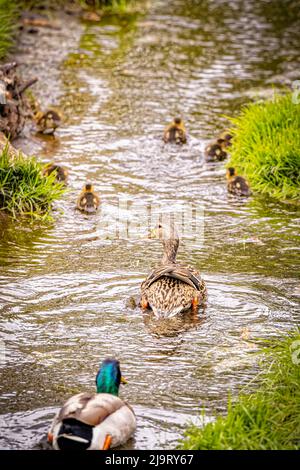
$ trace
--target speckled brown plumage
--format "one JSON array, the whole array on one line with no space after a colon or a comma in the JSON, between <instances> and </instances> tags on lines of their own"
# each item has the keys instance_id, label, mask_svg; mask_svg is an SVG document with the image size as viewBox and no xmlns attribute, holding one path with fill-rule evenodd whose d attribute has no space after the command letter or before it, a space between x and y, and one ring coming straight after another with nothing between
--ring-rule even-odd
<instances>
[{"instance_id":1,"label":"speckled brown plumage","mask_svg":"<svg viewBox=\"0 0 300 470\"><path fill-rule=\"evenodd\" d=\"M176 256L179 243L179 238L162 238L164 250L164 255L161 264L154 269L148 276L141 286L141 305L145 307L149 306L157 317L172 317L189 309L194 306L196 307L205 301L207 297L206 285L198 271L188 266L184 266L176 262Z\"/></svg>"}]
</instances>

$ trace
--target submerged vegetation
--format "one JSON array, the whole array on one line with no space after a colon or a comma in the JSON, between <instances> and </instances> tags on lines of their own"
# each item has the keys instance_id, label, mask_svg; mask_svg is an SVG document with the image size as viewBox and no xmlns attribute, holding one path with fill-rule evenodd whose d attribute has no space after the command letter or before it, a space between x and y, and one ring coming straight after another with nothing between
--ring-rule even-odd
<instances>
[{"instance_id":1,"label":"submerged vegetation","mask_svg":"<svg viewBox=\"0 0 300 470\"><path fill-rule=\"evenodd\" d=\"M49 215L53 201L60 197L65 190L62 183L55 182L56 177L55 172L48 176L43 176L42 171L43 165L37 162L36 158L25 156L20 152L12 158L8 150L8 145L0 154L0 209L11 214L14 218L18 215L29 215L33 217L44 217Z\"/></svg>"},{"instance_id":2,"label":"submerged vegetation","mask_svg":"<svg viewBox=\"0 0 300 470\"><path fill-rule=\"evenodd\" d=\"M273 100L248 104L243 108L239 117L230 119L234 126L233 132L234 136L231 157L228 166L237 168L239 173L243 174L248 179L253 190L262 193L267 194L280 200L300 200L300 105L295 102L292 92L284 95L276 95Z\"/></svg>"},{"instance_id":3,"label":"submerged vegetation","mask_svg":"<svg viewBox=\"0 0 300 470\"><path fill-rule=\"evenodd\" d=\"M251 394L241 394L235 405L229 402L227 416L218 416L215 421L207 424L201 429L194 425L186 431L184 440L181 444L181 448L199 450L267 450L300 449L300 333L299 331L277 340L271 340L268 346L264 351L266 355L264 360L262 377L259 390Z\"/></svg>"}]
</instances>

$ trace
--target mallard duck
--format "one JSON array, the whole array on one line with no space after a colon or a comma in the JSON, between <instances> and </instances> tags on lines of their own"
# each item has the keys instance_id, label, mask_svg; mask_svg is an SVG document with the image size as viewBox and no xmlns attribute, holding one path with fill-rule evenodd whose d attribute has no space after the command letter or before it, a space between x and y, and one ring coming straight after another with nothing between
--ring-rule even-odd
<instances>
[{"instance_id":1,"label":"mallard duck","mask_svg":"<svg viewBox=\"0 0 300 470\"><path fill-rule=\"evenodd\" d=\"M222 147L222 143L220 142L215 141L208 144L205 149L205 159L210 162L215 161L222 161L226 159L227 157L227 153Z\"/></svg>"},{"instance_id":2,"label":"mallard duck","mask_svg":"<svg viewBox=\"0 0 300 470\"><path fill-rule=\"evenodd\" d=\"M119 362L114 359L105 359L102 363L96 377L96 383L97 393L83 392L69 398L54 418L48 433L48 442L51 443L56 450L104 450L124 444L132 435L136 428L136 419L133 409L126 403L118 397L120 383L127 383L121 374Z\"/></svg>"},{"instance_id":3,"label":"mallard duck","mask_svg":"<svg viewBox=\"0 0 300 470\"><path fill-rule=\"evenodd\" d=\"M94 191L94 189L93 185L88 183L84 187L78 198L77 203L77 209L84 212L89 213L95 213L98 208L100 204L100 200L98 196Z\"/></svg>"},{"instance_id":4,"label":"mallard duck","mask_svg":"<svg viewBox=\"0 0 300 470\"><path fill-rule=\"evenodd\" d=\"M186 143L187 140L185 127L183 122L181 118L175 118L170 125L167 126L164 132L163 139L165 143L172 143L181 144Z\"/></svg>"},{"instance_id":5,"label":"mallard duck","mask_svg":"<svg viewBox=\"0 0 300 470\"><path fill-rule=\"evenodd\" d=\"M151 238L160 238L162 242L164 251L163 257L160 264L151 272L141 286L141 307L144 309L151 308L156 317L170 318L180 313L190 309L197 310L200 304L206 300L207 294L206 286L198 271L188 266L182 265L176 262L176 257L179 245L179 238L175 228L172 224L168 228L164 227L160 224L153 232Z\"/></svg>"},{"instance_id":6,"label":"mallard duck","mask_svg":"<svg viewBox=\"0 0 300 470\"><path fill-rule=\"evenodd\" d=\"M48 176L52 173L55 172L56 172L56 178L57 182L62 182L66 183L67 181L68 176L68 172L66 169L59 165L53 164L47 164L45 168L43 170L43 175Z\"/></svg>"},{"instance_id":7,"label":"mallard duck","mask_svg":"<svg viewBox=\"0 0 300 470\"><path fill-rule=\"evenodd\" d=\"M61 119L59 115L56 111L52 110L48 110L44 113L40 111L36 113L35 118L36 123L38 132L46 135L53 134L54 134L55 130L59 127L61 123Z\"/></svg>"},{"instance_id":8,"label":"mallard duck","mask_svg":"<svg viewBox=\"0 0 300 470\"><path fill-rule=\"evenodd\" d=\"M226 173L226 177L228 182L227 184L227 188L229 192L238 196L250 196L251 192L249 186L249 185L246 180L242 177L237 175L235 168L231 167L228 167Z\"/></svg>"}]
</instances>

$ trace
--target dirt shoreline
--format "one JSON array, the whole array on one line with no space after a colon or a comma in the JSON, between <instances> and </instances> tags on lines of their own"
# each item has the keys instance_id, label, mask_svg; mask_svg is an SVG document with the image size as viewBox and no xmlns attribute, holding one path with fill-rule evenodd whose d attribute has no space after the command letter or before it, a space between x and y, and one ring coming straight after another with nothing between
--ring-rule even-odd
<instances>
[{"instance_id":1,"label":"dirt shoreline","mask_svg":"<svg viewBox=\"0 0 300 470\"><path fill-rule=\"evenodd\" d=\"M64 118L64 110L59 103L63 95L63 85L61 77L61 72L63 68L63 62L73 50L78 50L78 44L84 28L77 13L69 14L64 11L58 11L48 10L42 12L49 17L50 22L53 27L35 27L33 34L31 26L25 26L20 33L15 51L7 59L7 61L15 61L20 64L18 69L22 77L30 78L34 76L38 78L38 82L31 87L30 91L38 101L43 109L52 108L58 109L62 117L62 127ZM33 127L33 122L28 119L22 132L13 142L13 146L27 154L37 154L48 148L51 143L51 139L47 136L36 136ZM59 130L55 139L58 139ZM64 27L67 23L68 27Z\"/></svg>"}]
</instances>

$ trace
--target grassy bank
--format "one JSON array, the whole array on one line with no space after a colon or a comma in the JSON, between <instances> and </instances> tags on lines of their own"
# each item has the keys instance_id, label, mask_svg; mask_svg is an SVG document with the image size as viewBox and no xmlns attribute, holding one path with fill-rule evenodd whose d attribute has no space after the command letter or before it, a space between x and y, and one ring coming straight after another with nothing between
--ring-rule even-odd
<instances>
[{"instance_id":1,"label":"grassy bank","mask_svg":"<svg viewBox=\"0 0 300 470\"><path fill-rule=\"evenodd\" d=\"M32 217L47 217L51 210L52 203L62 195L64 191L63 184L55 182L55 175L53 174L48 177L42 176L42 170L43 166L33 157L26 157L20 153L12 159L9 155L7 146L0 154L0 210L4 211L15 217L19 215L29 215Z\"/></svg>"},{"instance_id":2,"label":"grassy bank","mask_svg":"<svg viewBox=\"0 0 300 470\"><path fill-rule=\"evenodd\" d=\"M8 0L0 0L0 60L4 58L7 52L13 41L13 37L15 30L15 23L17 16L17 10L15 2Z\"/></svg>"},{"instance_id":3,"label":"grassy bank","mask_svg":"<svg viewBox=\"0 0 300 470\"><path fill-rule=\"evenodd\" d=\"M233 405L229 403L226 417L218 416L215 421L206 425L200 429L195 426L189 427L181 444L181 449L212 450L234 450L300 449L300 333L296 332L277 340L273 340L265 351L266 355L263 365L263 372L258 391L248 395L244 394L239 397L237 402Z\"/></svg>"},{"instance_id":4,"label":"grassy bank","mask_svg":"<svg viewBox=\"0 0 300 470\"><path fill-rule=\"evenodd\" d=\"M248 179L253 190L258 192L267 194L280 200L300 200L300 104L294 103L292 93L288 93L283 96L277 96L272 100L250 104L244 107L239 117L230 120L234 125L233 132L234 136L231 157L228 166L236 167L239 173L243 175Z\"/></svg>"}]
</instances>

